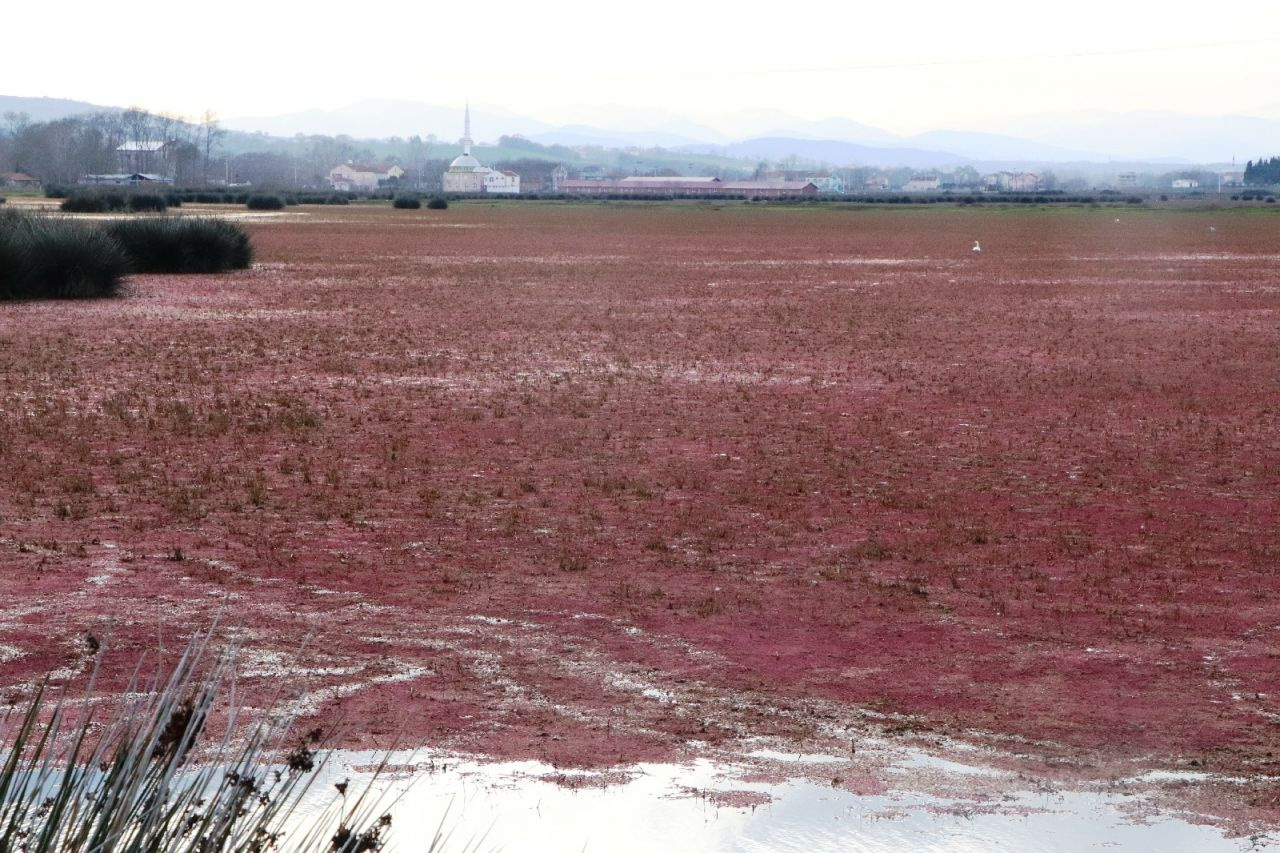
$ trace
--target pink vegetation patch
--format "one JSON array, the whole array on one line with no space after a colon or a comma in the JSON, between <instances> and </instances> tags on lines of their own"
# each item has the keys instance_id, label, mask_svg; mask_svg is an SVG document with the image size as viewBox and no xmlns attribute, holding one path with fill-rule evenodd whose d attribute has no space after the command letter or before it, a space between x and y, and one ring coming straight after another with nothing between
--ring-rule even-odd
<instances>
[{"instance_id":1,"label":"pink vegetation patch","mask_svg":"<svg viewBox=\"0 0 1280 853\"><path fill-rule=\"evenodd\" d=\"M350 746L426 743L581 768L679 756L773 739L841 745L871 726L978 741L1098 773L1116 763L1275 775L1280 631L1280 296L1276 217L1236 212L1046 212L458 204L446 211L328 210L254 226L259 265L221 277L137 277L121 300L0 306L0 691L12 700L48 670L73 679L89 665L86 635L109 639L104 684L119 686L143 649L173 649L218 612L243 640L246 684L285 687L288 701L327 725L341 719ZM1275 794L1260 783L1248 795L1270 809Z\"/></svg>"}]
</instances>

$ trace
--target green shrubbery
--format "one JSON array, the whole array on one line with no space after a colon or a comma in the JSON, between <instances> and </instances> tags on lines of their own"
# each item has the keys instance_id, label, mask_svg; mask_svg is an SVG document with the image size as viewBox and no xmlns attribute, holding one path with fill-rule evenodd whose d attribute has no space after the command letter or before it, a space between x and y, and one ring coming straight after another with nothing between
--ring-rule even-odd
<instances>
[{"instance_id":1,"label":"green shrubbery","mask_svg":"<svg viewBox=\"0 0 1280 853\"><path fill-rule=\"evenodd\" d=\"M172 206L180 206L181 198L172 194L163 194L155 192L133 192L86 190L80 190L66 195L60 205L60 209L65 212L86 213L96 213L125 211L134 212L162 212Z\"/></svg>"},{"instance_id":2,"label":"green shrubbery","mask_svg":"<svg viewBox=\"0 0 1280 853\"><path fill-rule=\"evenodd\" d=\"M268 211L282 210L286 205L285 199L278 195L270 194L255 194L249 196L245 203L247 208L251 210Z\"/></svg>"},{"instance_id":3,"label":"green shrubbery","mask_svg":"<svg viewBox=\"0 0 1280 853\"><path fill-rule=\"evenodd\" d=\"M71 220L6 211L0 215L0 300L105 297L117 294L125 275L131 272L156 273L210 273L249 267L253 254L248 233L239 225L216 219L152 217L120 220L101 226Z\"/></svg>"},{"instance_id":4,"label":"green shrubbery","mask_svg":"<svg viewBox=\"0 0 1280 853\"><path fill-rule=\"evenodd\" d=\"M394 198L393 203L393 207L397 209L420 209L422 204L419 198L415 196L401 195Z\"/></svg>"},{"instance_id":5,"label":"green shrubbery","mask_svg":"<svg viewBox=\"0 0 1280 853\"><path fill-rule=\"evenodd\" d=\"M445 198L437 196L429 200L427 204L427 208L433 210L442 210L448 208L448 202Z\"/></svg>"},{"instance_id":6,"label":"green shrubbery","mask_svg":"<svg viewBox=\"0 0 1280 853\"><path fill-rule=\"evenodd\" d=\"M166 197L156 193L132 193L127 198L128 209L133 212L163 212L169 207Z\"/></svg>"},{"instance_id":7,"label":"green shrubbery","mask_svg":"<svg viewBox=\"0 0 1280 853\"><path fill-rule=\"evenodd\" d=\"M81 223L47 217L7 213L0 216L0 300L40 298L83 298L113 296L118 292L122 279L129 269L129 261L119 243L100 229Z\"/></svg>"},{"instance_id":8,"label":"green shrubbery","mask_svg":"<svg viewBox=\"0 0 1280 853\"><path fill-rule=\"evenodd\" d=\"M105 194L89 193L75 193L64 198L60 205L60 209L65 212L82 213L102 213L122 209L123 205L123 196L115 196L108 198ZM118 197L120 206L114 206Z\"/></svg>"},{"instance_id":9,"label":"green shrubbery","mask_svg":"<svg viewBox=\"0 0 1280 853\"><path fill-rule=\"evenodd\" d=\"M345 205L349 204L350 199L348 195L336 192L329 194L300 194L294 197L295 204L322 205Z\"/></svg>"},{"instance_id":10,"label":"green shrubbery","mask_svg":"<svg viewBox=\"0 0 1280 853\"><path fill-rule=\"evenodd\" d=\"M105 229L122 247L129 259L131 271L143 273L213 273L246 268L251 264L253 250L247 231L237 225L217 218L152 218L116 221Z\"/></svg>"}]
</instances>

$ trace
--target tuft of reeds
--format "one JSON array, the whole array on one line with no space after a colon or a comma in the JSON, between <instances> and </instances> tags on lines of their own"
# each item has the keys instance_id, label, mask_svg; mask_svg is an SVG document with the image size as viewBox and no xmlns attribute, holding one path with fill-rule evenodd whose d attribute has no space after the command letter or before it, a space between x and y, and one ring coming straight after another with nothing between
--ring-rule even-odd
<instances>
[{"instance_id":1,"label":"tuft of reeds","mask_svg":"<svg viewBox=\"0 0 1280 853\"><path fill-rule=\"evenodd\" d=\"M84 224L45 216L36 216L7 212L0 214L0 300L43 298L88 298L116 295L129 266L129 260L119 243L104 231Z\"/></svg>"},{"instance_id":2,"label":"tuft of reeds","mask_svg":"<svg viewBox=\"0 0 1280 853\"><path fill-rule=\"evenodd\" d=\"M251 210L282 210L286 205L285 199L278 195L260 194L255 194L249 196L245 203L247 208Z\"/></svg>"},{"instance_id":3,"label":"tuft of reeds","mask_svg":"<svg viewBox=\"0 0 1280 853\"><path fill-rule=\"evenodd\" d=\"M0 719L0 850L21 850L30 853L149 851L153 853L290 850L347 853L382 849L392 821L368 792L315 819L290 820L325 759L319 730L296 741L289 739L293 719L267 714L242 734L234 700L222 735L212 744L203 743L215 704L233 683L234 649L213 650L212 631L195 635L169 674L144 678L139 667L115 711L104 722L95 719L91 684L83 702L52 698L47 682L37 688L25 711L13 710Z\"/></svg>"},{"instance_id":4,"label":"tuft of reeds","mask_svg":"<svg viewBox=\"0 0 1280 853\"><path fill-rule=\"evenodd\" d=\"M143 273L213 273L248 268L252 260L253 250L248 233L240 226L227 221L210 218L183 217L179 218L152 218L123 220L111 223L105 231L120 244L128 257L133 271Z\"/></svg>"},{"instance_id":5,"label":"tuft of reeds","mask_svg":"<svg viewBox=\"0 0 1280 853\"><path fill-rule=\"evenodd\" d=\"M89 193L78 193L66 197L58 206L63 212L84 213L102 213L114 209L108 206L108 200L104 195Z\"/></svg>"},{"instance_id":6,"label":"tuft of reeds","mask_svg":"<svg viewBox=\"0 0 1280 853\"><path fill-rule=\"evenodd\" d=\"M131 193L127 198L127 207L132 212L164 212L169 206L165 196L158 193Z\"/></svg>"}]
</instances>

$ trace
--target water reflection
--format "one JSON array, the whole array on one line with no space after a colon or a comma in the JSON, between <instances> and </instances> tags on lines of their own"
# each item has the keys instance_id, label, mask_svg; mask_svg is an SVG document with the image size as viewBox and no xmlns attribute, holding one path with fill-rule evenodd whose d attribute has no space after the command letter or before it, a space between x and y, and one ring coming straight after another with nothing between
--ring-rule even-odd
<instances>
[{"instance_id":1,"label":"water reflection","mask_svg":"<svg viewBox=\"0 0 1280 853\"><path fill-rule=\"evenodd\" d=\"M876 793L858 793L833 785L842 772L856 772L845 758L760 752L735 763L640 764L602 777L587 773L565 773L541 762L485 762L458 756L424 752L394 754L395 771L377 785L386 798L401 797L391 810L394 821L392 850L425 851L441 826L451 835L445 851L500 849L520 853L695 851L804 851L1089 851L1238 851L1251 849L1253 841L1227 838L1219 828L1194 822L1194 816L1154 812L1142 794L1107 791L1028 791L1005 785L999 791L981 784L973 795L953 796L883 787ZM314 812L333 799L332 784L350 777L353 791L370 778L371 753L341 753L333 759L302 810ZM882 769L908 774L920 769L973 780L1007 776L1001 771L947 761L917 751L898 749L896 760ZM761 770L771 766L780 773L777 782Z\"/></svg>"}]
</instances>

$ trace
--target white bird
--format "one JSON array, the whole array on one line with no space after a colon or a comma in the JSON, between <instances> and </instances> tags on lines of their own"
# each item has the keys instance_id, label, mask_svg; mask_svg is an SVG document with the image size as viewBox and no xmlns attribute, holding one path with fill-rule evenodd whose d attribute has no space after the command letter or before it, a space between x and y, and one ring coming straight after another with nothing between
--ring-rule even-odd
<instances>
[{"instance_id":1,"label":"white bird","mask_svg":"<svg viewBox=\"0 0 1280 853\"><path fill-rule=\"evenodd\" d=\"M1114 221L1115 223L1119 223L1121 221L1119 218L1115 218Z\"/></svg>"},{"instance_id":2,"label":"white bird","mask_svg":"<svg viewBox=\"0 0 1280 853\"><path fill-rule=\"evenodd\" d=\"M982 250L979 241L975 240L972 248L972 252L977 253L981 253Z\"/></svg>"},{"instance_id":3,"label":"white bird","mask_svg":"<svg viewBox=\"0 0 1280 853\"><path fill-rule=\"evenodd\" d=\"M1217 229L1213 226L1209 226L1209 230L1212 232L1215 232L1216 230Z\"/></svg>"}]
</instances>

